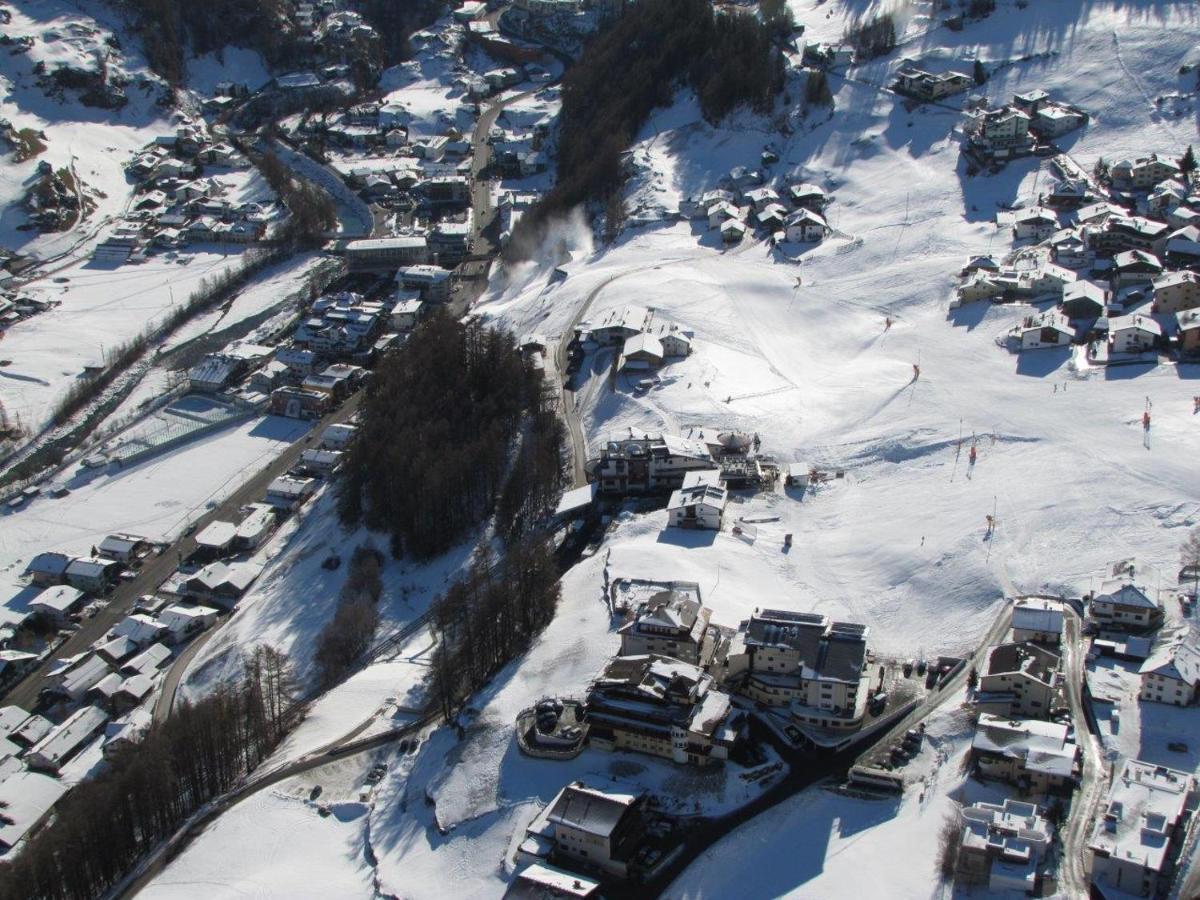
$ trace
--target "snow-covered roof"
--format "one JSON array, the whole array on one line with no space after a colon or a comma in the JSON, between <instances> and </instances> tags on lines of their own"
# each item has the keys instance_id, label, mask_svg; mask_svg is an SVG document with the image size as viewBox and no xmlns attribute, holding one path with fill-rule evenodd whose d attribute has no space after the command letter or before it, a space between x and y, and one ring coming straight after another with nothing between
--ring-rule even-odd
<instances>
[{"instance_id":1,"label":"snow-covered roof","mask_svg":"<svg viewBox=\"0 0 1200 900\"><path fill-rule=\"evenodd\" d=\"M83 597L83 593L78 589L65 585L55 585L44 590L40 593L30 602L29 607L31 611L46 611L61 615L66 614L78 604Z\"/></svg>"},{"instance_id":2,"label":"snow-covered roof","mask_svg":"<svg viewBox=\"0 0 1200 900\"><path fill-rule=\"evenodd\" d=\"M637 353L648 353L661 359L664 354L662 343L656 336L645 332L641 332L630 337L625 341L623 348L623 355L627 356Z\"/></svg>"},{"instance_id":3,"label":"snow-covered roof","mask_svg":"<svg viewBox=\"0 0 1200 900\"><path fill-rule=\"evenodd\" d=\"M1136 313L1110 318L1109 323L1109 330L1112 334L1126 330L1138 330L1154 335L1162 335L1161 325L1155 319Z\"/></svg>"},{"instance_id":4,"label":"snow-covered roof","mask_svg":"<svg viewBox=\"0 0 1200 900\"><path fill-rule=\"evenodd\" d=\"M589 506L594 500L598 490L598 486L595 482L566 491L561 498L556 509L556 515L561 516L570 514Z\"/></svg>"},{"instance_id":5,"label":"snow-covered roof","mask_svg":"<svg viewBox=\"0 0 1200 900\"><path fill-rule=\"evenodd\" d=\"M212 522L196 535L195 540L197 546L215 548L225 548L233 541L237 533L237 526L231 522L217 520Z\"/></svg>"},{"instance_id":6,"label":"snow-covered roof","mask_svg":"<svg viewBox=\"0 0 1200 900\"><path fill-rule=\"evenodd\" d=\"M0 783L0 807L5 811L0 820L0 847L10 849L28 833L49 811L53 806L68 790L68 786L49 776L29 771L18 771Z\"/></svg>"},{"instance_id":7,"label":"snow-covered roof","mask_svg":"<svg viewBox=\"0 0 1200 900\"><path fill-rule=\"evenodd\" d=\"M1117 859L1160 872L1165 862L1175 827L1183 817L1189 797L1195 786L1194 777L1188 773L1137 760L1126 760L1120 774L1113 780L1105 813L1094 830L1089 846Z\"/></svg>"},{"instance_id":8,"label":"snow-covered roof","mask_svg":"<svg viewBox=\"0 0 1200 900\"><path fill-rule=\"evenodd\" d=\"M1027 719L1015 719L983 713L980 717L972 744L973 750L1022 760L1026 769L1052 775L1067 777L1071 774L1077 751L1076 744L1067 741L1068 726L1058 723Z\"/></svg>"},{"instance_id":9,"label":"snow-covered roof","mask_svg":"<svg viewBox=\"0 0 1200 900\"><path fill-rule=\"evenodd\" d=\"M1042 598L1019 598L1014 601L1012 620L1012 628L1031 631L1061 633L1063 626L1063 610L1061 604L1051 600Z\"/></svg>"},{"instance_id":10,"label":"snow-covered roof","mask_svg":"<svg viewBox=\"0 0 1200 900\"><path fill-rule=\"evenodd\" d=\"M1152 673L1194 686L1200 683L1200 651L1192 640L1186 639L1169 642L1157 648L1138 670L1141 675Z\"/></svg>"},{"instance_id":11,"label":"snow-covered roof","mask_svg":"<svg viewBox=\"0 0 1200 900\"><path fill-rule=\"evenodd\" d=\"M79 750L84 743L109 720L107 714L95 706L88 706L78 710L36 745L29 750L27 757L31 765L52 767L56 769Z\"/></svg>"},{"instance_id":12,"label":"snow-covered roof","mask_svg":"<svg viewBox=\"0 0 1200 900\"><path fill-rule=\"evenodd\" d=\"M637 801L640 795L629 793L611 793L587 786L582 782L575 782L564 787L552 803L548 817L550 822L603 838L609 838L625 816Z\"/></svg>"},{"instance_id":13,"label":"snow-covered roof","mask_svg":"<svg viewBox=\"0 0 1200 900\"><path fill-rule=\"evenodd\" d=\"M722 511L727 504L728 496L727 492L723 487L705 484L701 484L687 489L679 489L673 492L667 506L668 510L678 509L694 505L708 506Z\"/></svg>"},{"instance_id":14,"label":"snow-covered roof","mask_svg":"<svg viewBox=\"0 0 1200 900\"><path fill-rule=\"evenodd\" d=\"M597 895L600 889L600 882L574 872L567 871L541 862L535 862L519 872L505 897L520 900L545 900L545 898L584 898Z\"/></svg>"}]
</instances>

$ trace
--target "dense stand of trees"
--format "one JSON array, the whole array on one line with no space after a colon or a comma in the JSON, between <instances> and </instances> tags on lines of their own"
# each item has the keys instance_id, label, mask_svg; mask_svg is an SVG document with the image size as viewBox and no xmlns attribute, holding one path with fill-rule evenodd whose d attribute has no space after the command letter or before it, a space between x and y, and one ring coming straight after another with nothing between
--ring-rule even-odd
<instances>
[{"instance_id":1,"label":"dense stand of trees","mask_svg":"<svg viewBox=\"0 0 1200 900\"><path fill-rule=\"evenodd\" d=\"M534 421L527 430L541 434L546 425L537 426L535 412L542 402L541 376L525 369L510 333L474 322L465 324L439 314L419 325L401 348L382 359L363 401L359 433L349 450L340 483L339 509L344 525L366 523L370 528L390 534L392 555L428 559L449 549L490 516L508 477L515 444L532 415ZM517 513L525 504L512 503Z\"/></svg>"},{"instance_id":2,"label":"dense stand of trees","mask_svg":"<svg viewBox=\"0 0 1200 900\"><path fill-rule=\"evenodd\" d=\"M715 13L709 0L645 0L629 6L612 26L592 40L563 80L558 155L558 183L536 208L521 219L510 245L514 256L529 254L536 247L548 220L586 201L606 202L623 187L621 157L655 108L669 104L678 88L689 87L697 94L704 117L715 123L742 104L762 113L768 111L783 83L783 62L772 40L778 17L766 23L749 14Z\"/></svg>"},{"instance_id":3,"label":"dense stand of trees","mask_svg":"<svg viewBox=\"0 0 1200 900\"><path fill-rule=\"evenodd\" d=\"M896 48L897 36L894 17L888 13L875 16L868 20L852 26L846 33L847 43L851 44L860 56L870 59L884 55Z\"/></svg>"},{"instance_id":4,"label":"dense stand of trees","mask_svg":"<svg viewBox=\"0 0 1200 900\"><path fill-rule=\"evenodd\" d=\"M246 660L243 678L195 704L186 704L162 724L153 726L143 741L118 756L102 774L75 787L58 805L52 822L35 835L16 859L0 865L0 900L91 900L116 883L149 850L172 835L198 807L235 786L240 779L273 751L295 721L294 683L285 653L260 645Z\"/></svg>"},{"instance_id":5,"label":"dense stand of trees","mask_svg":"<svg viewBox=\"0 0 1200 900\"><path fill-rule=\"evenodd\" d=\"M125 0L125 5L132 9L137 19L148 62L153 70L173 84L182 83L185 73L185 46L199 54L220 50L229 45L249 47L260 52L272 63L286 64L294 50L294 33L288 24L288 4L283 0L206 0L200 3L189 0Z\"/></svg>"},{"instance_id":6,"label":"dense stand of trees","mask_svg":"<svg viewBox=\"0 0 1200 900\"><path fill-rule=\"evenodd\" d=\"M504 665L529 647L534 637L552 620L560 594L557 568L546 539L532 535L511 545L500 563L482 558L434 604L432 625L439 638L432 661L431 696L449 720L465 701Z\"/></svg>"},{"instance_id":7,"label":"dense stand of trees","mask_svg":"<svg viewBox=\"0 0 1200 900\"><path fill-rule=\"evenodd\" d=\"M256 158L256 163L262 175L287 208L291 216L286 225L283 238L307 246L315 246L323 243L323 235L337 225L337 210L336 203L330 194L318 185L304 179L296 180L275 153L268 151Z\"/></svg>"},{"instance_id":8,"label":"dense stand of trees","mask_svg":"<svg viewBox=\"0 0 1200 900\"><path fill-rule=\"evenodd\" d=\"M314 657L317 665L320 684L324 688L329 688L343 680L355 667L371 644L379 621L377 604L382 591L381 569L383 561L382 554L372 546L356 547L350 563L348 575L341 591L337 611L318 636Z\"/></svg>"},{"instance_id":9,"label":"dense stand of trees","mask_svg":"<svg viewBox=\"0 0 1200 900\"><path fill-rule=\"evenodd\" d=\"M557 398L550 382L542 382L539 403L530 413L528 423L522 432L518 451L497 504L496 519L498 533L511 542L522 537L555 508L566 482L563 461L566 432L565 426L556 409Z\"/></svg>"},{"instance_id":10,"label":"dense stand of trees","mask_svg":"<svg viewBox=\"0 0 1200 900\"><path fill-rule=\"evenodd\" d=\"M408 40L414 32L433 23L448 5L442 0L365 0L361 0L357 7L366 21L373 26L380 36L382 43L383 58L386 63L391 63L409 58L411 51Z\"/></svg>"}]
</instances>

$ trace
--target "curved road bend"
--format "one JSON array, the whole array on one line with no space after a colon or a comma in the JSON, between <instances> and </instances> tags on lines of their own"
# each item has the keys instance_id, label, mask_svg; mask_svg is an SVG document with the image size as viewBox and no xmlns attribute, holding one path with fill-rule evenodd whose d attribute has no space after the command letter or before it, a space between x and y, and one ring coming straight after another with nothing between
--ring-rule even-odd
<instances>
[{"instance_id":1,"label":"curved road bend","mask_svg":"<svg viewBox=\"0 0 1200 900\"><path fill-rule=\"evenodd\" d=\"M162 844L139 867L128 883L116 887L107 894L108 898L132 898L150 883L165 867L167 863L185 849L194 837L200 834L208 825L222 814L255 794L280 782L315 769L376 749L418 732L440 718L440 713L426 713L418 720L386 733L355 741L342 738L328 749L323 749L239 787L211 802L181 827L172 838ZM364 726L360 726L353 734L361 731Z\"/></svg>"}]
</instances>

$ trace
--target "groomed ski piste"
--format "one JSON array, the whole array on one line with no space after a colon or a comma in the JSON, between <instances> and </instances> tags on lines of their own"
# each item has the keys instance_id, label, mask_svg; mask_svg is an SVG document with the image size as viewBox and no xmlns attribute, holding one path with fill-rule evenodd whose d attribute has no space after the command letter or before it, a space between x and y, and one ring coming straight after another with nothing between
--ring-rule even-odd
<instances>
[{"instance_id":1,"label":"groomed ski piste","mask_svg":"<svg viewBox=\"0 0 1200 900\"><path fill-rule=\"evenodd\" d=\"M579 694L619 643L601 593L605 575L695 580L720 623L735 625L757 606L814 610L869 625L871 647L880 654L952 653L973 647L994 620L1006 594L1041 591L1080 594L1114 560L1133 556L1173 573L1186 529L1200 521L1200 418L1192 414L1200 367L1166 364L1093 369L1053 350L1016 357L995 344L1030 308L979 304L950 312L957 272L971 255L1008 253L1012 239L993 224L1000 206L1033 199L1049 177L1043 160L1019 160L995 175L967 177L953 133L960 115L939 105L912 108L878 88L905 55L932 69L968 69L977 57L995 71L983 90L994 100L1037 87L1087 110L1092 121L1061 143L1080 164L1182 150L1196 140L1195 79L1197 10L1193 3L1000 3L992 17L956 32L932 26L925 3L905 4L899 53L830 78L837 109L829 121L782 138L769 122L743 115L712 129L685 95L652 119L634 151L653 168L630 185L631 208L674 210L681 198L709 188L734 165L754 166L768 142L780 151L774 172L825 187L837 235L807 249L751 241L726 249L689 221L630 227L612 247L595 247L578 223L565 222L549 243L565 242L572 254L561 280L551 256L499 275L475 311L522 333L562 334L580 315L593 320L628 303L650 306L696 335L692 356L667 366L644 395L600 365L578 395L589 444L631 428L680 433L702 426L759 433L765 453L846 472L800 500L777 491L747 501L734 514L761 520L755 540L671 534L663 512L619 516L599 553L566 574L559 614L529 652L502 671L472 703L462 741L451 729L436 730L415 753L369 753L271 787L211 824L147 889L147 897L319 896L500 897L513 874L512 851L536 810L571 778L614 778L668 793L696 794L709 812L742 801L735 773L724 783L685 784L690 775L646 757L590 751L565 765L522 757L513 743L514 715L543 694ZM931 746L917 762L928 783L892 804L871 804L811 788L728 835L687 869L665 896L928 897L937 892L937 832L964 785L959 763L971 736L953 697L930 721ZM268 624L292 647L312 638L320 616L290 616L309 599L272 586L283 565L265 574L239 615L246 640ZM860 4L791 4L811 39L837 39ZM337 740L373 704L364 700L356 683L355 715L318 717L296 752ZM409 688L407 672L379 680L379 707ZM364 778L378 760L389 770L375 786ZM1148 400L1154 415L1148 442L1141 424ZM422 643L400 654L419 665ZM1161 113L1155 97L1181 95ZM202 655L192 684L205 683Z\"/></svg>"}]
</instances>

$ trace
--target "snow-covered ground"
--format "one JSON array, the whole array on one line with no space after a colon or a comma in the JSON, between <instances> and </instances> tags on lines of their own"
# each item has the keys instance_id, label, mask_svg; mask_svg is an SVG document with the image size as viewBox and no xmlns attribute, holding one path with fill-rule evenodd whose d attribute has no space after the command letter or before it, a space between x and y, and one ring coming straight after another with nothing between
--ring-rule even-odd
<instances>
[{"instance_id":1,"label":"snow-covered ground","mask_svg":"<svg viewBox=\"0 0 1200 900\"><path fill-rule=\"evenodd\" d=\"M23 588L19 578L31 558L40 552L55 551L84 556L108 534L122 532L141 535L156 541L175 536L205 508L229 495L305 431L308 424L275 416L253 420L193 442L123 470L111 472L78 468L60 477L71 493L61 498L37 497L24 507L0 516L0 586L4 593L0 614L6 622L32 599L32 592Z\"/></svg>"},{"instance_id":2,"label":"snow-covered ground","mask_svg":"<svg viewBox=\"0 0 1200 900\"><path fill-rule=\"evenodd\" d=\"M568 779L627 762L658 789L658 764L638 756L585 754L565 766L524 759L511 744L513 715L545 693L578 693L618 643L597 591L605 552L613 575L696 579L718 622L733 625L757 605L823 611L871 625L870 643L882 653L945 652L975 644L1003 594L1044 590L1080 593L1109 561L1132 555L1170 570L1185 529L1200 520L1200 482L1194 477L1200 422L1191 412L1200 367L1167 365L1084 372L1050 351L1016 359L994 343L1028 310L982 306L948 313L955 275L968 257L1010 245L992 223L998 204L1033 197L1047 182L1040 160L1024 160L991 177L966 177L952 133L959 116L938 106L913 110L877 88L899 62L897 54L830 79L838 110L826 124L802 124L785 139L762 121L739 115L718 130L699 120L692 97L656 114L635 148L654 172L631 185L631 205L672 209L683 196L711 187L734 165L755 165L768 141L781 153L772 177L818 182L829 192L835 237L797 257L751 241L727 250L687 222L631 230L614 246L594 254L577 224L556 233L575 252L564 282L551 284L552 264L526 264L499 275L477 309L524 332L561 333L596 288L589 319L630 302L647 305L696 334L693 356L663 368L657 386L641 397L599 367L579 394L589 442L631 427L679 432L706 427L754 432L777 459L845 469L845 477L798 498L780 490L733 507L733 514L780 519L758 524L755 541L669 533L660 513L621 517L601 554L566 575L561 612L537 643L476 698L464 741L443 729L421 748L411 773L395 771L379 786L368 821L378 891L408 896L438 896L450 878L462 896L500 896L512 841L537 807ZM1194 61L1195 5L1067 0L1052 4L999 3L1000 12L959 32L931 27L928 2L905 5L901 53L934 66L968 70L977 57L995 71L985 90L993 99L1039 87L1090 112L1089 127L1063 141L1080 164L1156 151L1178 155L1196 135L1195 116L1159 113L1155 97L1194 89L1178 68ZM895 804L867 803L811 789L731 834L683 874L669 896L880 896L880 871L897 873L888 897L927 897L937 889L936 834L958 788L970 730L952 702L931 722L927 790L913 789ZM276 627L294 642L305 633L311 595L266 578L268 596L242 637ZM221 849L248 833L218 823L203 855L194 846L159 880L159 890L178 866L200 881L219 879ZM793 3L810 37L835 39L865 4ZM360 877L363 860L326 851L313 862L322 871L340 858L338 878ZM1144 447L1140 419L1148 397L1155 406L1150 448ZM323 549L314 546L295 566L313 578ZM985 516L995 512L998 530L987 541ZM980 457L969 468L966 450L974 443ZM302 600L300 626L287 625Z\"/></svg>"},{"instance_id":3,"label":"snow-covered ground","mask_svg":"<svg viewBox=\"0 0 1200 900\"><path fill-rule=\"evenodd\" d=\"M104 365L107 357L174 308L184 305L202 283L241 263L242 248L191 248L180 254L153 255L141 263L127 263L115 268L89 261L78 262L30 286L26 291L48 301L57 301L62 305L23 321L5 333L3 355L9 363L0 369L0 399L10 419L20 418L21 424L32 432L46 424L55 405L83 373L85 366Z\"/></svg>"}]
</instances>

